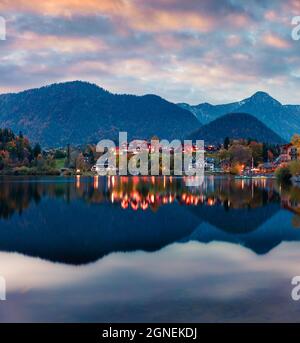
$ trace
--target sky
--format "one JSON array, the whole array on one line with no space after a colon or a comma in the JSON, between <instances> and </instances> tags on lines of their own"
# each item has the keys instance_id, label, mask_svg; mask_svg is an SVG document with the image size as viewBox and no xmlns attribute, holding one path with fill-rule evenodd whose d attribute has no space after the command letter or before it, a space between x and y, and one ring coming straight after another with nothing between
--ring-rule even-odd
<instances>
[{"instance_id":1,"label":"sky","mask_svg":"<svg viewBox=\"0 0 300 343\"><path fill-rule=\"evenodd\" d=\"M13 92L58 82L81 80L92 82L114 93L146 94L150 93L159 95L170 101L197 104L202 102L223 103L244 99L259 90L267 92L283 103L300 104L300 42L292 39L292 18L300 15L300 0L294 0L184 0L44 0L0 0L0 15L6 21L6 40L0 40L0 93Z\"/></svg>"}]
</instances>

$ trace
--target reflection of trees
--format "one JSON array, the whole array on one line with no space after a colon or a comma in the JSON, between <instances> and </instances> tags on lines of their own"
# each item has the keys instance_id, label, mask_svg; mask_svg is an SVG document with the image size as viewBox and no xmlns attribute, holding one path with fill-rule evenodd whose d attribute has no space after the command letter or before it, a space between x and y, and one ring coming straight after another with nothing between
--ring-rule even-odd
<instances>
[{"instance_id":1,"label":"reflection of trees","mask_svg":"<svg viewBox=\"0 0 300 343\"><path fill-rule=\"evenodd\" d=\"M15 213L22 214L23 210L27 209L32 202L37 204L41 201L43 197L49 197L54 198L65 197L67 193L66 188L71 185L66 184L62 184L38 182L30 180L6 179L1 179L0 196L0 218L6 219L11 217Z\"/></svg>"},{"instance_id":2,"label":"reflection of trees","mask_svg":"<svg viewBox=\"0 0 300 343\"><path fill-rule=\"evenodd\" d=\"M292 222L292 226L295 228L300 228L300 215L295 215L294 217L293 215Z\"/></svg>"},{"instance_id":3,"label":"reflection of trees","mask_svg":"<svg viewBox=\"0 0 300 343\"><path fill-rule=\"evenodd\" d=\"M284 208L294 213L295 215L292 219L292 223L293 227L298 228L300 228L300 188L296 186L290 184L288 185L281 185L279 189L281 197L281 203Z\"/></svg>"},{"instance_id":4,"label":"reflection of trees","mask_svg":"<svg viewBox=\"0 0 300 343\"><path fill-rule=\"evenodd\" d=\"M18 183L2 183L0 189L0 218L5 218L5 219L9 218L16 212L21 214L23 210L29 207L31 201L38 203L40 200L42 195L41 195L36 184Z\"/></svg>"},{"instance_id":5,"label":"reflection of trees","mask_svg":"<svg viewBox=\"0 0 300 343\"><path fill-rule=\"evenodd\" d=\"M229 178L227 179L218 179L214 181L214 187L208 188L205 193L206 197L215 199L216 201L220 203L227 209L255 208L263 206L270 202L279 201L279 196L275 189L273 180L234 180Z\"/></svg>"},{"instance_id":6,"label":"reflection of trees","mask_svg":"<svg viewBox=\"0 0 300 343\"><path fill-rule=\"evenodd\" d=\"M60 198L67 202L70 202L77 199L92 204L108 202L118 205L124 209L143 210L150 210L155 211L160 207L176 202L186 206L222 206L227 211L234 209L248 209L262 207L269 203L280 202L280 194L282 204L287 208L300 213L300 189L296 187L279 188L273 180L239 180L219 178L207 178L201 188L186 187L184 178L166 177L137 177L81 178L71 179L52 179L44 181L34 180L2 180L0 191L0 218L8 218L16 212L21 214L23 210L29 207L31 202L38 203L44 198Z\"/></svg>"}]
</instances>

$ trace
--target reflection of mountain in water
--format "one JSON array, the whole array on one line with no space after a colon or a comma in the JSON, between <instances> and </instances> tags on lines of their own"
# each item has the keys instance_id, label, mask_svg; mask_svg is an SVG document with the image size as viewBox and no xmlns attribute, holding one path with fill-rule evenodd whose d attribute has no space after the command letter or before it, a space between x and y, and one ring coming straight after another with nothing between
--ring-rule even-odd
<instances>
[{"instance_id":1,"label":"reflection of mountain in water","mask_svg":"<svg viewBox=\"0 0 300 343\"><path fill-rule=\"evenodd\" d=\"M257 254L266 254L282 242L287 241L300 241L300 231L291 227L291 220L292 214L288 212L281 210L263 224L256 230L248 234L238 233L231 233L220 230L216 227L207 223L200 224L196 230L190 235L184 238L181 242L196 241L207 243L215 241L226 242L237 244L247 247Z\"/></svg>"},{"instance_id":2,"label":"reflection of mountain in water","mask_svg":"<svg viewBox=\"0 0 300 343\"><path fill-rule=\"evenodd\" d=\"M280 210L280 203L269 203L260 207L254 208L250 208L230 209L222 205L218 204L214 206L199 206L190 208L191 212L196 215L203 220L223 231L230 233L236 234L245 233L257 230L261 225Z\"/></svg>"},{"instance_id":3,"label":"reflection of mountain in water","mask_svg":"<svg viewBox=\"0 0 300 343\"><path fill-rule=\"evenodd\" d=\"M199 221L183 207L178 205L171 206L169 205L159 209L157 213L147 212L137 212L120 210L116 205L105 204L95 205L87 205L78 200L73 201L71 206L62 201L53 201L53 199L47 199L37 206L33 206L20 217L15 216L8 222L1 222L0 241L0 250L15 251L28 255L35 256L54 261L76 264L86 263L97 260L105 255L115 251L131 251L138 250L155 251L172 242L179 240L192 233L197 226Z\"/></svg>"},{"instance_id":4,"label":"reflection of mountain in water","mask_svg":"<svg viewBox=\"0 0 300 343\"><path fill-rule=\"evenodd\" d=\"M187 189L181 179L167 181L161 178L149 181L144 179L135 178L122 181L115 179L108 182L104 179L80 182L72 180L56 179L45 182L6 182L1 184L0 202L0 250L17 252L53 261L77 264L92 262L112 252L141 250L154 251L174 242L196 240L201 242L224 241L243 245L260 254L266 253L283 241L300 240L300 231L292 227L292 212L281 209L280 198L273 183L264 184L244 183L226 179L220 179L205 183L201 189ZM288 190L283 194L285 203L295 204L295 190ZM289 202L289 193L292 198Z\"/></svg>"}]
</instances>

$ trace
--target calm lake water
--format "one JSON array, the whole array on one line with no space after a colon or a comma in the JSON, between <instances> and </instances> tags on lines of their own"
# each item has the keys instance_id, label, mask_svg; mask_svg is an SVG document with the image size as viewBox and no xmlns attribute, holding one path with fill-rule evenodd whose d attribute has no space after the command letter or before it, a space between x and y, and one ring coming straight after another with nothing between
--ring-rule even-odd
<instances>
[{"instance_id":1,"label":"calm lake water","mask_svg":"<svg viewBox=\"0 0 300 343\"><path fill-rule=\"evenodd\" d=\"M168 178L111 177L102 178L0 178L0 275L6 279L7 300L0 302L0 322L97 322L204 322L255 322L300 321L300 303L291 299L291 278L300 274L300 188L292 186L279 187L274 180L236 180L227 178L207 177L202 186L197 188L187 187L184 178Z\"/></svg>"}]
</instances>

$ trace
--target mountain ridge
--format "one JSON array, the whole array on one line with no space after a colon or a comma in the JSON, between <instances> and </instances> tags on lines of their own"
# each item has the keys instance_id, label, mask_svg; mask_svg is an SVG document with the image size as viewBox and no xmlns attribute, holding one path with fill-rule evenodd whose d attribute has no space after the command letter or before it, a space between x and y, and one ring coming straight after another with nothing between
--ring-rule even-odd
<instances>
[{"instance_id":1,"label":"mountain ridge","mask_svg":"<svg viewBox=\"0 0 300 343\"><path fill-rule=\"evenodd\" d=\"M21 131L33 141L39 142L45 146L62 146L68 144L75 144L96 143L101 139L117 139L119 130L128 132L128 139L142 138L146 139L156 135L162 138L173 139L182 137L200 126L199 122L189 111L181 109L176 105L156 95L148 94L142 96L123 94L113 94L94 84L81 81L72 81L64 83L58 83L17 93L9 93L0 95L0 119L2 127L8 127L16 132Z\"/></svg>"},{"instance_id":2,"label":"mountain ridge","mask_svg":"<svg viewBox=\"0 0 300 343\"><path fill-rule=\"evenodd\" d=\"M276 144L282 144L286 142L283 138L269 128L253 115L246 113L229 113L224 115L201 127L190 135L189 138L194 140L199 139L204 140L208 144L223 143L225 138L228 137L231 139L248 139L248 138L256 140L260 142Z\"/></svg>"},{"instance_id":3,"label":"mountain ridge","mask_svg":"<svg viewBox=\"0 0 300 343\"><path fill-rule=\"evenodd\" d=\"M284 105L264 91L258 91L251 96L240 101L224 104L214 105L205 102L194 106L184 103L177 104L182 108L189 110L196 116L201 123L206 124L228 113L248 113L254 116L261 121L276 133L283 137L286 140L291 140L292 135L300 131L300 105Z\"/></svg>"}]
</instances>

